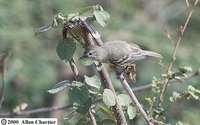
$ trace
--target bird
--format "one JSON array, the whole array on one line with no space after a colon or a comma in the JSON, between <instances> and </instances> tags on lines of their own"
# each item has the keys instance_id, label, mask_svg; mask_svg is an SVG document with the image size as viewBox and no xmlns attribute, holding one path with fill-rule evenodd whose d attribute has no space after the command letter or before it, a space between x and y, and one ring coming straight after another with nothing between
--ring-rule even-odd
<instances>
[{"instance_id":1,"label":"bird","mask_svg":"<svg viewBox=\"0 0 200 125\"><path fill-rule=\"evenodd\" d=\"M103 63L107 63L114 66L127 66L132 64L136 61L144 59L147 57L149 57L164 58L159 53L151 51L146 50L142 50L137 44L130 42L119 40L114 40L112 41L106 42L102 44L102 46L95 45L91 45L85 48L85 49L81 58L89 59L95 61L97 61Z\"/></svg>"}]
</instances>

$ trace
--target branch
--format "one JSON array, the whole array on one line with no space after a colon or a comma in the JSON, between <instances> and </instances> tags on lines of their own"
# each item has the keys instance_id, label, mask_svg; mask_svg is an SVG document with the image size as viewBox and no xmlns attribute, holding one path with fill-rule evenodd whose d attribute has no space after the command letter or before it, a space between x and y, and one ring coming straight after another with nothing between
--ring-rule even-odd
<instances>
[{"instance_id":1,"label":"branch","mask_svg":"<svg viewBox=\"0 0 200 125\"><path fill-rule=\"evenodd\" d=\"M166 74L168 74L171 69L174 62L176 58L176 54L181 40L182 40L183 37L188 24L190 20L193 13L194 7L197 5L198 1L199 0L196 0L194 4L192 9L190 11L183 27L181 26L179 30L180 30L180 35L175 45L175 46L172 56L171 61L168 67L167 66ZM161 103L163 101L165 92L169 83L169 79L166 78L164 81L164 84L160 95L160 99Z\"/></svg>"},{"instance_id":2,"label":"branch","mask_svg":"<svg viewBox=\"0 0 200 125\"><path fill-rule=\"evenodd\" d=\"M89 121L88 121L90 125L97 125L95 118L90 109L89 110L87 114L88 114Z\"/></svg>"},{"instance_id":3,"label":"branch","mask_svg":"<svg viewBox=\"0 0 200 125\"><path fill-rule=\"evenodd\" d=\"M73 58L72 57L69 61L70 66L72 70L76 80L78 80L79 76L78 78L79 74L78 69ZM87 112L88 116L89 124L92 125L97 125L96 122L95 118L89 108L88 114ZM67 24L63 26L62 35L64 40L65 39L67 38L67 28L69 28L65 26L67 26ZM81 80L80 78L79 80Z\"/></svg>"},{"instance_id":4,"label":"branch","mask_svg":"<svg viewBox=\"0 0 200 125\"><path fill-rule=\"evenodd\" d=\"M10 117L17 116L28 115L40 113L47 112L55 111L60 110L67 109L72 107L72 104L68 105L58 106L49 107L46 107L34 109L23 111L17 113L11 112L2 113L1 112L0 117Z\"/></svg>"},{"instance_id":5,"label":"branch","mask_svg":"<svg viewBox=\"0 0 200 125\"><path fill-rule=\"evenodd\" d=\"M149 125L153 125L152 121L151 120L141 106L133 92L125 79L123 75L120 75L120 80L125 89L128 93L132 100L134 104L139 111L141 113L148 124ZM94 39L99 46L101 46L103 43L100 38L100 37L99 33L93 30L90 30L91 34L93 35ZM92 28L90 27L92 26L88 25L90 29Z\"/></svg>"},{"instance_id":6,"label":"branch","mask_svg":"<svg viewBox=\"0 0 200 125\"><path fill-rule=\"evenodd\" d=\"M120 75L120 80L125 89L128 93L132 100L132 101L136 107L143 116L146 121L148 124L149 125L153 125L153 123L149 117L143 109L136 97L128 84L123 75ZM100 38L100 34L96 31L92 30L92 27L88 24L90 23L84 22L88 28L90 32L94 38L95 42L100 46L103 44L102 40ZM114 89L112 88L110 89L114 91ZM101 71L105 71L103 70L105 69L101 70ZM106 72L108 71L104 72L104 73L108 73ZM109 75L106 76L109 77ZM107 85L109 85L108 83ZM116 100L117 102L117 99Z\"/></svg>"},{"instance_id":7,"label":"branch","mask_svg":"<svg viewBox=\"0 0 200 125\"><path fill-rule=\"evenodd\" d=\"M0 78L2 83L0 91L0 109L2 106L2 104L4 100L4 93L5 89L4 91L5 85L5 69L6 65L5 67L7 59L9 55L9 52L5 52L7 53L0 53L0 73L1 77Z\"/></svg>"},{"instance_id":8,"label":"branch","mask_svg":"<svg viewBox=\"0 0 200 125\"><path fill-rule=\"evenodd\" d=\"M151 118L149 117L142 107L135 95L131 89L128 83L123 75L120 75L119 78L123 86L129 95L133 103L138 110L146 121L148 125L154 125Z\"/></svg>"},{"instance_id":9,"label":"branch","mask_svg":"<svg viewBox=\"0 0 200 125\"><path fill-rule=\"evenodd\" d=\"M182 77L181 79L177 80L176 79L170 80L171 84L173 82L179 81L186 80L193 77L200 76L200 67L198 70L186 77ZM152 84L150 81L148 84L136 87L132 88L133 93L134 92L138 92L148 89L152 88ZM164 83L164 81L161 81L161 83Z\"/></svg>"},{"instance_id":10,"label":"branch","mask_svg":"<svg viewBox=\"0 0 200 125\"><path fill-rule=\"evenodd\" d=\"M19 112L21 113L19 114L18 114L11 112L0 113L0 117L18 116L23 115L28 115L40 113L47 112L55 111L60 110L67 109L72 107L72 104L69 105L57 106L56 106L41 108L33 109ZM142 90L150 89L152 87L152 83L148 83L150 84L145 85L132 88L132 91L135 92L144 91ZM191 78L191 77L200 76L200 67L196 72L192 73L189 77L184 77L180 80L185 80ZM95 103L100 101L102 99L98 99L94 101ZM173 82L178 81L176 80L172 80L174 81L170 81Z\"/></svg>"},{"instance_id":11,"label":"branch","mask_svg":"<svg viewBox=\"0 0 200 125\"><path fill-rule=\"evenodd\" d=\"M121 106L118 99L117 100L116 93L112 84L111 80L107 71L104 65L102 63L102 67L100 71L97 70L103 82L104 87L109 89L112 90L115 96L115 102L116 102L114 106L112 108L118 125L127 125L126 119ZM85 27L84 26L82 30L83 36L83 38L87 46L88 45L93 45L94 43L92 39L91 38L93 37L96 42L99 41L100 41L101 45L103 43L100 38L100 34L99 36L98 34L99 37L94 37L94 34L98 33L97 32L93 30L93 29L89 24L86 19L87 18L81 18L81 20L83 23ZM91 36L92 33L92 37Z\"/></svg>"}]
</instances>

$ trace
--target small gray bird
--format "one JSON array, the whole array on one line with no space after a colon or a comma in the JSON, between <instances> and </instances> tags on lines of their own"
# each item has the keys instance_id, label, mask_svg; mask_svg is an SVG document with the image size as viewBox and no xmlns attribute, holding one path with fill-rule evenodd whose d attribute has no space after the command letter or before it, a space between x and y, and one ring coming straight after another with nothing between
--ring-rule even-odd
<instances>
[{"instance_id":1,"label":"small gray bird","mask_svg":"<svg viewBox=\"0 0 200 125\"><path fill-rule=\"evenodd\" d=\"M151 57L162 58L162 56L158 53L141 49L137 44L127 42L125 41L116 40L112 41L106 42L101 46L93 45L87 47L84 52L82 57L80 58L88 58L92 60L104 63L107 63L116 66L127 66L133 64L135 61L144 59L149 56Z\"/></svg>"}]
</instances>

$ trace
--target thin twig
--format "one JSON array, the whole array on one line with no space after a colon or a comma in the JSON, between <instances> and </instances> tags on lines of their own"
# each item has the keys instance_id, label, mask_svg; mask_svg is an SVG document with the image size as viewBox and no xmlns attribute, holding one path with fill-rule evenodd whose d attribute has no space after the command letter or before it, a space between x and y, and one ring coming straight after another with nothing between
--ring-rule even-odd
<instances>
[{"instance_id":1,"label":"thin twig","mask_svg":"<svg viewBox=\"0 0 200 125\"><path fill-rule=\"evenodd\" d=\"M133 103L138 110L146 121L148 125L154 125L151 118L149 117L142 107L137 98L131 89L128 83L123 75L120 75L119 78L123 86L127 92L131 99Z\"/></svg>"},{"instance_id":2,"label":"thin twig","mask_svg":"<svg viewBox=\"0 0 200 125\"><path fill-rule=\"evenodd\" d=\"M62 110L67 109L72 107L72 104L68 105L58 106L46 107L34 109L23 111L22 111L18 113L17 114L12 112L0 113L0 117L8 117L19 116L28 115L40 113L48 112Z\"/></svg>"},{"instance_id":3,"label":"thin twig","mask_svg":"<svg viewBox=\"0 0 200 125\"><path fill-rule=\"evenodd\" d=\"M0 78L2 83L0 91L0 109L2 106L2 104L4 100L4 93L5 89L4 91L5 85L5 69L6 61L9 55L9 52L5 52L7 53L0 54L0 71L1 77Z\"/></svg>"},{"instance_id":4,"label":"thin twig","mask_svg":"<svg viewBox=\"0 0 200 125\"><path fill-rule=\"evenodd\" d=\"M182 39L188 24L190 20L193 13L194 8L192 8L188 15L184 25L183 27L181 26L179 30L180 30L180 35L175 45L175 46L172 56L171 61L166 71L166 74L168 74L171 69L174 62L176 58L176 55L180 42ZM160 99L161 103L163 101L165 92L169 83L169 79L167 77L164 81L164 84L160 95ZM194 6L196 5L198 1L197 0L194 4Z\"/></svg>"},{"instance_id":5,"label":"thin twig","mask_svg":"<svg viewBox=\"0 0 200 125\"><path fill-rule=\"evenodd\" d=\"M154 121L153 119L154 123L156 123L160 125L170 125L172 124L167 124L160 121L154 119Z\"/></svg>"},{"instance_id":6,"label":"thin twig","mask_svg":"<svg viewBox=\"0 0 200 125\"><path fill-rule=\"evenodd\" d=\"M200 67L198 70L193 73L189 75L186 76L188 77L183 77L178 80L176 79L170 80L170 83L173 83L174 82L186 80L192 77L199 76L200 76ZM132 88L132 91L137 92L138 92L148 89L152 88L152 82L149 82L148 84L136 87ZM164 84L164 81L159 82Z\"/></svg>"},{"instance_id":7,"label":"thin twig","mask_svg":"<svg viewBox=\"0 0 200 125\"><path fill-rule=\"evenodd\" d=\"M18 116L23 115L28 115L40 113L46 112L50 112L54 111L67 109L72 107L72 104L68 105L58 106L47 107L34 109L27 110L25 111L21 111L20 114L18 114L11 112L0 113L0 117ZM132 91L137 92L152 88L152 83L149 83L149 84L137 87L132 88ZM184 77L180 80L185 80L196 76L200 76L200 69L198 69L198 70L187 77ZM102 99L97 99L93 102L96 103L98 102ZM178 80L174 80L169 83L174 82Z\"/></svg>"},{"instance_id":8,"label":"thin twig","mask_svg":"<svg viewBox=\"0 0 200 125\"><path fill-rule=\"evenodd\" d=\"M95 118L90 109L89 109L88 113L86 114L88 114L89 122L90 125L97 125Z\"/></svg>"}]
</instances>

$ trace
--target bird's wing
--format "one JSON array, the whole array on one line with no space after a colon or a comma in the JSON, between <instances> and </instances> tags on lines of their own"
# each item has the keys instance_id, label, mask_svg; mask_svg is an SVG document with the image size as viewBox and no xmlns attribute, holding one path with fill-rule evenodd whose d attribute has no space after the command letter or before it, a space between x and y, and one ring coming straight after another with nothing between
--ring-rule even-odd
<instances>
[{"instance_id":1,"label":"bird's wing","mask_svg":"<svg viewBox=\"0 0 200 125\"><path fill-rule=\"evenodd\" d=\"M102 47L106 48L106 49L110 55L109 56L109 60L111 64L116 65L125 65L130 64L136 61L136 60L140 60L146 58L146 56L142 54L142 51L138 45L136 44L125 41L118 40L114 40L114 41L105 42Z\"/></svg>"}]
</instances>

